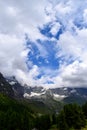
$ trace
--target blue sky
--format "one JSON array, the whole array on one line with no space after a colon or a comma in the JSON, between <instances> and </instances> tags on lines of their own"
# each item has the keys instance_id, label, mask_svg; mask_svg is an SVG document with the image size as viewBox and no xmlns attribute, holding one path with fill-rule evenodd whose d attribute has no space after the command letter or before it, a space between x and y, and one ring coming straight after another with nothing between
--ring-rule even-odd
<instances>
[{"instance_id":1,"label":"blue sky","mask_svg":"<svg viewBox=\"0 0 87 130\"><path fill-rule=\"evenodd\" d=\"M42 86L46 88L63 87L87 87L87 82L86 78L87 74L87 58L86 60L87 54L87 0L82 1L80 0L53 0L55 1L49 0L32 0L34 1L28 0L18 0L20 1L14 0L9 0L5 1L1 0L0 3L1 7L0 16L0 71L5 76L15 76L18 81L22 84L26 84L30 86Z\"/></svg>"}]
</instances>

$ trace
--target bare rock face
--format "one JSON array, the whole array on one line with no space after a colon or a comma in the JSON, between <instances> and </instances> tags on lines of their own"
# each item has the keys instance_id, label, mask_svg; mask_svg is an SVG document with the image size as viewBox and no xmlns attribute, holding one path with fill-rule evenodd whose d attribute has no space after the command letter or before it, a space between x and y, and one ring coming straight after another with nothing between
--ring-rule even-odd
<instances>
[{"instance_id":1,"label":"bare rock face","mask_svg":"<svg viewBox=\"0 0 87 130\"><path fill-rule=\"evenodd\" d=\"M1 73L0 74L0 93L6 94L7 95L11 97L15 96L14 95L14 92L11 85L8 83Z\"/></svg>"}]
</instances>

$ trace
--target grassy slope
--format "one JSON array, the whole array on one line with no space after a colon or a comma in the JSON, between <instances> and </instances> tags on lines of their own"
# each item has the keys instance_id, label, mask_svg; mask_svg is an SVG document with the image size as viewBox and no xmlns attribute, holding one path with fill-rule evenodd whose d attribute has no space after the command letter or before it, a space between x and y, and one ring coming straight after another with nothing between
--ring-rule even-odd
<instances>
[{"instance_id":1,"label":"grassy slope","mask_svg":"<svg viewBox=\"0 0 87 130\"><path fill-rule=\"evenodd\" d=\"M18 109L19 109L20 112L20 108L26 108L31 112L32 110L35 114L39 113L44 114L46 114L50 113L48 114L52 113L52 110L43 103L42 102L30 100L31 101L27 100L16 100L9 97L5 95L0 93L0 111L1 109L4 110L8 110L6 109L13 107L11 108Z\"/></svg>"},{"instance_id":2,"label":"grassy slope","mask_svg":"<svg viewBox=\"0 0 87 130\"><path fill-rule=\"evenodd\" d=\"M53 111L50 109L48 109L50 108L46 106L43 102L31 100L25 100L21 102L24 104L25 104L36 113L46 114L50 113L49 114Z\"/></svg>"}]
</instances>

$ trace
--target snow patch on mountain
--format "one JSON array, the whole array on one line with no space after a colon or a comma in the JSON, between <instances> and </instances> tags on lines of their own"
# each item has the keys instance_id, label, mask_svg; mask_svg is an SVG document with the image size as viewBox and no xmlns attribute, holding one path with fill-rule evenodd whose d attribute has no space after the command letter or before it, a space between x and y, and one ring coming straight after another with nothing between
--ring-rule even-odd
<instances>
[{"instance_id":1,"label":"snow patch on mountain","mask_svg":"<svg viewBox=\"0 0 87 130\"><path fill-rule=\"evenodd\" d=\"M58 101L62 100L66 97L68 96L56 94L53 94L53 98L54 100L58 100Z\"/></svg>"},{"instance_id":2,"label":"snow patch on mountain","mask_svg":"<svg viewBox=\"0 0 87 130\"><path fill-rule=\"evenodd\" d=\"M36 97L40 97L45 94L45 90L44 92L40 93L31 92L30 94L26 93L23 95L25 98L29 98Z\"/></svg>"},{"instance_id":3,"label":"snow patch on mountain","mask_svg":"<svg viewBox=\"0 0 87 130\"><path fill-rule=\"evenodd\" d=\"M65 91L69 88L63 88L64 92Z\"/></svg>"},{"instance_id":4,"label":"snow patch on mountain","mask_svg":"<svg viewBox=\"0 0 87 130\"><path fill-rule=\"evenodd\" d=\"M65 98L67 96L63 95L53 94L54 97L59 98Z\"/></svg>"},{"instance_id":5,"label":"snow patch on mountain","mask_svg":"<svg viewBox=\"0 0 87 130\"><path fill-rule=\"evenodd\" d=\"M76 90L74 89L69 92L73 93L76 93Z\"/></svg>"},{"instance_id":6,"label":"snow patch on mountain","mask_svg":"<svg viewBox=\"0 0 87 130\"><path fill-rule=\"evenodd\" d=\"M17 83L14 81L9 82L10 85L13 85Z\"/></svg>"}]
</instances>

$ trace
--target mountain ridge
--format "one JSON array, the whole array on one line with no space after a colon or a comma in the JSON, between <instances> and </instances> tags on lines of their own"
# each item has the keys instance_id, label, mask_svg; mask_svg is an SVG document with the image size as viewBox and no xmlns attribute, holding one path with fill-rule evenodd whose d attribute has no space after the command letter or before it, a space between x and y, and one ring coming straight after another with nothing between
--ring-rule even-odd
<instances>
[{"instance_id":1,"label":"mountain ridge","mask_svg":"<svg viewBox=\"0 0 87 130\"><path fill-rule=\"evenodd\" d=\"M25 100L33 106L38 108L36 109L39 109L38 106L42 108L42 106L47 109L49 109L55 112L57 112L61 110L64 105L64 104L73 103L84 104L87 100L87 88L72 88L66 87L58 88L46 89L40 86L39 87L35 86L36 87L27 86L23 86L19 83L18 82L15 78L4 78L2 74L0 74L0 93L3 93L9 96L18 100Z\"/></svg>"}]
</instances>

